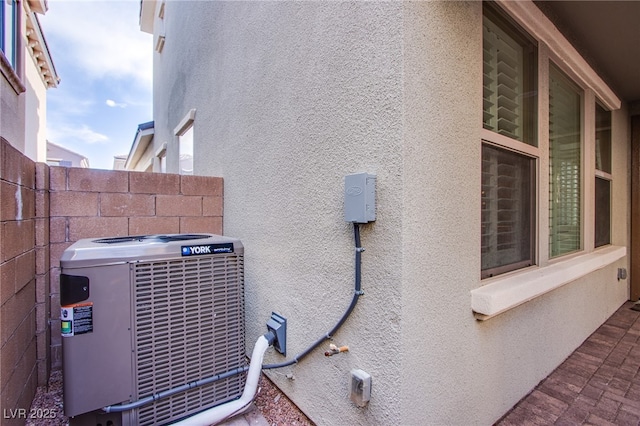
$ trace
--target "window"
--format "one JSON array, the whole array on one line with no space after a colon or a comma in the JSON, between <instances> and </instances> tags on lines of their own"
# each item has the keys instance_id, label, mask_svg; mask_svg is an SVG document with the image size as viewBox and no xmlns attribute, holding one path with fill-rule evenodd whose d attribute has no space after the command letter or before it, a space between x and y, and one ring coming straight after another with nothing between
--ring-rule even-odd
<instances>
[{"instance_id":1,"label":"window","mask_svg":"<svg viewBox=\"0 0 640 426\"><path fill-rule=\"evenodd\" d=\"M174 129L174 133L177 137L178 145L178 152L179 156L178 161L178 170L179 174L188 175L192 175L194 172L194 123L196 111L195 109L191 109Z\"/></svg>"},{"instance_id":2,"label":"window","mask_svg":"<svg viewBox=\"0 0 640 426\"><path fill-rule=\"evenodd\" d=\"M581 90L556 67L552 65L550 69L549 84L549 234L549 256L554 257L577 251L581 248L581 182L582 176L581 169L581 97Z\"/></svg>"},{"instance_id":3,"label":"window","mask_svg":"<svg viewBox=\"0 0 640 426\"><path fill-rule=\"evenodd\" d=\"M483 123L484 128L530 145L537 146L536 133L537 126L535 94L536 88L536 49L534 43L494 10L485 4L483 23Z\"/></svg>"},{"instance_id":4,"label":"window","mask_svg":"<svg viewBox=\"0 0 640 426\"><path fill-rule=\"evenodd\" d=\"M155 158L153 162L153 171L161 173L167 173L167 155L166 157L167 149L167 143L165 142L160 145L160 146L155 153Z\"/></svg>"},{"instance_id":5,"label":"window","mask_svg":"<svg viewBox=\"0 0 640 426\"><path fill-rule=\"evenodd\" d=\"M613 111L620 108L622 102L555 27L533 1L483 1L482 29L483 33L482 57L478 51L478 61L482 60L483 95L481 139L481 214L480 255L482 286L472 289L472 307L477 319L485 320L613 263L627 255L626 247L612 245L616 223L613 219L614 185L612 169L616 169L613 140L615 136Z\"/></svg>"},{"instance_id":6,"label":"window","mask_svg":"<svg viewBox=\"0 0 640 426\"><path fill-rule=\"evenodd\" d=\"M483 124L482 167L481 260L482 266L481 277L486 278L535 264L536 193L535 188L538 153L536 131L537 124L536 69L536 45L525 33L501 15L489 5L485 4L483 23Z\"/></svg>"},{"instance_id":7,"label":"window","mask_svg":"<svg viewBox=\"0 0 640 426\"><path fill-rule=\"evenodd\" d=\"M611 112L606 110L596 103L595 125L595 145L596 153L595 158L596 164L595 187L595 247L607 245L611 243L611 135Z\"/></svg>"},{"instance_id":8,"label":"window","mask_svg":"<svg viewBox=\"0 0 640 426\"><path fill-rule=\"evenodd\" d=\"M534 203L535 162L532 158L504 149L485 144L482 148L482 277L488 277L533 264L534 244L533 234L534 228Z\"/></svg>"},{"instance_id":9,"label":"window","mask_svg":"<svg viewBox=\"0 0 640 426\"><path fill-rule=\"evenodd\" d=\"M1 25L0 36L0 49L13 69L17 69L18 53L18 38L19 23L18 18L19 8L17 0L0 0L0 21Z\"/></svg>"},{"instance_id":10,"label":"window","mask_svg":"<svg viewBox=\"0 0 640 426\"><path fill-rule=\"evenodd\" d=\"M183 134L179 135L179 174L186 175L193 175L193 127L192 125L187 128Z\"/></svg>"}]
</instances>

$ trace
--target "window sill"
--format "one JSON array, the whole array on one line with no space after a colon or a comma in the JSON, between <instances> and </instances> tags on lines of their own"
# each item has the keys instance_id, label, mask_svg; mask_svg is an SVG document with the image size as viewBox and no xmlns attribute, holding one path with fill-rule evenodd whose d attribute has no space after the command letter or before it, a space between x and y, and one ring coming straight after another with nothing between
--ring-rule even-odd
<instances>
[{"instance_id":1,"label":"window sill","mask_svg":"<svg viewBox=\"0 0 640 426\"><path fill-rule=\"evenodd\" d=\"M512 274L508 276L491 279L489 283L471 291L471 306L477 320L486 320L535 298L606 266L620 259L626 255L626 247L610 246L587 254L581 255L557 262L542 268L538 267Z\"/></svg>"},{"instance_id":2,"label":"window sill","mask_svg":"<svg viewBox=\"0 0 640 426\"><path fill-rule=\"evenodd\" d=\"M17 95L19 95L27 90L26 88L2 52L0 52L0 73L2 74L12 87Z\"/></svg>"}]
</instances>

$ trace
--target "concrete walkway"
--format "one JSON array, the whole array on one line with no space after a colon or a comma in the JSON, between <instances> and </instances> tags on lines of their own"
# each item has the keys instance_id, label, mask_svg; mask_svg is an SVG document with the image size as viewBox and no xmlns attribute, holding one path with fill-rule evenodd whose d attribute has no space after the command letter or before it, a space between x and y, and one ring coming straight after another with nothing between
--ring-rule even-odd
<instances>
[{"instance_id":1,"label":"concrete walkway","mask_svg":"<svg viewBox=\"0 0 640 426\"><path fill-rule=\"evenodd\" d=\"M631 309L633 302L626 302L564 362L496 424L501 426L512 425L578 425L583 424L606 425L640 425L640 312Z\"/></svg>"}]
</instances>

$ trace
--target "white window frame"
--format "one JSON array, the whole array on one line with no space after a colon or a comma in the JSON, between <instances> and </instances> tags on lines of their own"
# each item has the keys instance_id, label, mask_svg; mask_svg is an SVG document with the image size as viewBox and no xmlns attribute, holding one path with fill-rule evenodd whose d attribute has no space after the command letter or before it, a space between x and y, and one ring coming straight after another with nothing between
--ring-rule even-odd
<instances>
[{"instance_id":1,"label":"white window frame","mask_svg":"<svg viewBox=\"0 0 640 426\"><path fill-rule=\"evenodd\" d=\"M594 249L595 221L595 148L595 103L597 98L606 109L613 112L621 107L620 100L532 1L519 1L497 0L500 9L509 16L538 42L538 146L534 147L506 138L485 129L481 130L481 140L494 141L502 145L538 158L537 201L536 266L511 272L479 282L479 286L471 291L471 306L477 319L486 320L608 265L626 256L626 247L612 244ZM549 157L549 71L551 61L583 90L582 113L582 215L581 232L582 250L550 260L549 253ZM615 138L615 130L612 118L612 150ZM612 178L615 174L615 164L612 164Z\"/></svg>"},{"instance_id":2,"label":"white window frame","mask_svg":"<svg viewBox=\"0 0 640 426\"><path fill-rule=\"evenodd\" d=\"M24 46L22 39L22 27L23 23L22 18L22 0L14 0L11 7L7 6L6 0L0 0L0 18L3 22L0 26L0 31L4 32L0 36L0 72L18 95L26 91L26 87L22 81L23 75L23 57L22 50ZM8 34L11 40L7 40L7 34L4 35L6 18L13 20L11 30ZM7 44L11 44L11 49L7 53ZM6 16L8 9L11 13L11 18Z\"/></svg>"},{"instance_id":3,"label":"white window frame","mask_svg":"<svg viewBox=\"0 0 640 426\"><path fill-rule=\"evenodd\" d=\"M605 247L612 244L612 233L613 229L612 218L612 205L613 201L612 197L614 185L613 172L612 174L613 166L613 160L612 156L613 152L613 137L614 133L613 124L613 112L605 107L602 101L596 99L594 106L594 143L593 150L595 155L597 151L595 141L597 120L596 122L595 113L596 106L599 106L610 114L610 123L611 127L610 136L609 154L611 163L611 172L602 171L597 168L597 162L594 157L594 177L593 181L594 185L594 201L593 205L595 205L595 185L596 179L601 179L609 182L610 207L609 216L609 243L595 248L595 232L596 234L595 225L595 208L594 211L594 240L593 245L596 250L601 247Z\"/></svg>"},{"instance_id":4,"label":"white window frame","mask_svg":"<svg viewBox=\"0 0 640 426\"><path fill-rule=\"evenodd\" d=\"M154 172L167 173L166 166L167 158L166 154L167 150L167 142L163 142L159 149L155 152L154 159Z\"/></svg>"},{"instance_id":5,"label":"white window frame","mask_svg":"<svg viewBox=\"0 0 640 426\"><path fill-rule=\"evenodd\" d=\"M483 124L481 132L482 146L491 146L503 149L515 155L526 157L532 161L533 175L530 189L534 192L531 200L536 207L539 200L537 186L540 151L535 130L533 133L533 140L530 139L531 133L526 131L531 126L530 122L534 118L534 128L540 119L537 115L539 112L535 110L535 117L527 116L527 112L534 115L532 110L527 109L527 105L528 101L523 101L519 106L521 110L517 120L520 122L520 136L521 140L516 139L517 136L512 137L502 134L497 122L491 123L496 130L490 130L485 127L484 116L483 119ZM538 215L537 210L532 212L533 220L530 227L530 235L532 248L529 259L518 262L486 269L482 270L483 279L488 279L487 277L497 276L526 268L537 263L537 238L538 232L537 217ZM524 80L534 77L525 72L525 63L521 63L516 65L521 71L516 78L522 78L523 84L522 91L531 90L531 88L525 86ZM517 34L513 34L514 41L518 44L523 38L526 43L536 44L537 43L517 28L513 28ZM502 25L506 22L500 17L497 23L490 19L494 14L491 10L488 17L495 27L499 27L495 30L502 34L503 30ZM483 8L483 56L484 54L484 24L485 14ZM493 59L489 65L496 71L496 66ZM497 87L492 87L494 93L498 91ZM493 118L498 119L498 112ZM500 248L495 254L500 255ZM499 8L491 8L494 9L499 12ZM485 78L483 68L483 80ZM504 35L511 37L511 34ZM483 57L483 67L485 59ZM497 76L497 81L501 78ZM483 115L485 110L483 106Z\"/></svg>"}]
</instances>

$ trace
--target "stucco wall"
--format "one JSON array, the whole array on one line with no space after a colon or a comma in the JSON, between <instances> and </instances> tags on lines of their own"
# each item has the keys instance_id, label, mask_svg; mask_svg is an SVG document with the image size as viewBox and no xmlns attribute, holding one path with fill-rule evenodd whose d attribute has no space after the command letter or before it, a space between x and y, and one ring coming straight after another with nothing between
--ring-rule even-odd
<instances>
[{"instance_id":1,"label":"stucco wall","mask_svg":"<svg viewBox=\"0 0 640 426\"><path fill-rule=\"evenodd\" d=\"M167 34L163 53L155 55L154 110L156 148L167 141L168 171L177 171L177 148L173 128L194 107L195 173L225 177L225 234L242 239L245 249L248 352L273 310L287 317L289 359L332 328L348 304L353 292L353 245L351 227L343 221L343 178L348 173L365 171L377 174L377 222L362 227L364 296L333 342L350 348L349 352L326 359L327 343L297 365L269 374L282 390L317 424L491 424L527 393L626 299L627 282L615 280L617 266L627 266L625 259L487 321L476 322L470 307L470 290L480 286L480 171L482 11L480 2L286 3L191 2L187 5L166 2L164 22L155 22ZM627 135L618 136L614 145L614 224L627 223ZM372 400L365 409L357 408L348 400L347 379L351 368L361 368L373 376ZM627 246L627 225L614 225L614 244ZM626 128L624 111L614 114L615 129ZM271 353L266 362L283 360Z\"/></svg>"},{"instance_id":2,"label":"stucco wall","mask_svg":"<svg viewBox=\"0 0 640 426\"><path fill-rule=\"evenodd\" d=\"M0 75L0 136L4 137L10 144L20 151L23 151L25 146L25 98L24 91L18 93L5 77ZM6 66L8 74L12 72Z\"/></svg>"},{"instance_id":3,"label":"stucco wall","mask_svg":"<svg viewBox=\"0 0 640 426\"><path fill-rule=\"evenodd\" d=\"M46 88L40 76L33 59L28 53L25 47L25 67L26 85L25 100L26 104L25 108L26 114L25 135L26 139L25 154L34 161L42 162L46 162L47 156L46 129Z\"/></svg>"},{"instance_id":4,"label":"stucco wall","mask_svg":"<svg viewBox=\"0 0 640 426\"><path fill-rule=\"evenodd\" d=\"M156 58L154 117L160 124L154 139L157 144L168 141L167 158L177 151L170 133L190 108L196 108L194 127L196 174L225 175L225 217L225 234L240 237L245 245L248 350L263 331L273 309L288 318L288 354L290 358L330 330L348 306L353 294L354 258L352 227L343 221L343 180L345 174L362 171L378 174L378 222L362 228L364 295L344 328L337 335L334 343L351 347L349 353L325 359L328 342L296 366L270 375L319 424L335 422L338 417L343 424L395 422L399 417L400 341L402 177L402 7L395 3L226 3L193 2L179 13L177 4L166 2L164 25L167 37L163 53ZM347 376L351 368L361 368L374 376L376 399L363 411L350 403L347 396ZM197 44L190 33L180 31L186 26L201 29L198 40L206 40L206 48ZM271 355L266 362L283 360L279 355ZM283 378L292 371L296 380Z\"/></svg>"}]
</instances>

